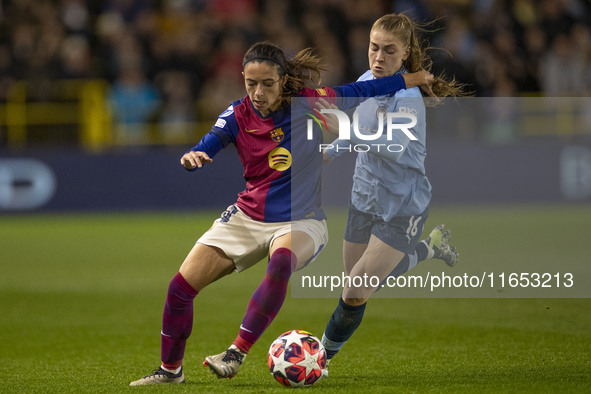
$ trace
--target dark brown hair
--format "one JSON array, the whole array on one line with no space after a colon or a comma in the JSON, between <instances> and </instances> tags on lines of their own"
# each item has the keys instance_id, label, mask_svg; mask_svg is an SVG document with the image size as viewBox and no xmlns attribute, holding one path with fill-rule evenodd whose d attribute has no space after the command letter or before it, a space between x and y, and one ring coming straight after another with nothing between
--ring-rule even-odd
<instances>
[{"instance_id":1,"label":"dark brown hair","mask_svg":"<svg viewBox=\"0 0 591 394\"><path fill-rule=\"evenodd\" d=\"M268 42L260 42L251 46L243 58L243 67L248 63L253 61L258 62L266 62L276 68L280 77L287 75L287 80L282 90L281 101L281 105L289 103L292 97L297 96L308 80L317 86L321 80L321 71L325 71L321 65L321 61L311 48L307 48L300 51L291 59L286 58L282 49Z\"/></svg>"}]
</instances>

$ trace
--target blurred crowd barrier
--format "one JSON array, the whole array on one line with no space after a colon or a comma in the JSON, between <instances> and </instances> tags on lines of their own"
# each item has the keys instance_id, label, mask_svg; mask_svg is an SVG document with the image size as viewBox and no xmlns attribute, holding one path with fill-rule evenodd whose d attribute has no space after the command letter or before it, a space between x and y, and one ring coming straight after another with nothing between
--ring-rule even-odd
<instances>
[{"instance_id":1,"label":"blurred crowd barrier","mask_svg":"<svg viewBox=\"0 0 591 394\"><path fill-rule=\"evenodd\" d=\"M432 48L433 71L451 76L464 83L479 97L520 97L529 95L553 97L586 97L591 91L591 2L582 0L274 0L10 0L0 2L0 147L20 148L39 145L62 146L82 146L93 151L111 147L193 143L209 129L216 116L232 101L244 96L241 61L243 54L255 41L268 40L280 45L290 57L305 47L313 47L325 62L324 85L333 86L353 81L367 69L368 36L372 23L383 14L401 11L426 24L421 36ZM477 137L491 139L490 134Z\"/></svg>"},{"instance_id":2,"label":"blurred crowd barrier","mask_svg":"<svg viewBox=\"0 0 591 394\"><path fill-rule=\"evenodd\" d=\"M121 122L116 112L114 98L109 97L109 83L105 80L78 80L51 81L52 99L47 101L37 101L31 98L30 92L32 81L19 81L11 84L6 101L0 104L0 134L4 135L5 147L17 149L28 147L78 147L91 151L98 152L115 147L161 145L184 145L193 143L209 130L215 119L207 119L200 122L178 119L145 119L133 113L141 111L141 99L128 98L126 103L119 104L129 106L119 111L124 112L126 118ZM203 119L200 101L195 101L193 108L195 118Z\"/></svg>"},{"instance_id":3,"label":"blurred crowd barrier","mask_svg":"<svg viewBox=\"0 0 591 394\"><path fill-rule=\"evenodd\" d=\"M193 145L210 130L216 118L207 115L205 99L194 101L192 109L195 120L153 118L148 120L143 119L130 108L126 109L127 121L119 121L115 113L113 98L109 97L109 83L104 80L68 80L52 82L54 99L50 101L31 101L29 94L30 82L20 81L11 85L6 101L0 104L0 130L4 135L5 146L11 150L29 147L79 147L91 152L101 152L124 147L138 147L176 145ZM428 126L429 138L439 139L443 138L461 141L483 141L493 143L509 143L524 138L550 136L591 138L591 97L566 98L562 97L474 97L455 100L444 99L443 104L428 109ZM138 101L130 99L130 106L137 110Z\"/></svg>"}]
</instances>

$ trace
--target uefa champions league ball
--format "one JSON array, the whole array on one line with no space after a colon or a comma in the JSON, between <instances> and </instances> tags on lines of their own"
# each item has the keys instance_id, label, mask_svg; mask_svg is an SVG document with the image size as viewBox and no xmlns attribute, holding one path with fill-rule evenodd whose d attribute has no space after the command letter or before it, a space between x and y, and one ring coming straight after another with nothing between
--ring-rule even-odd
<instances>
[{"instance_id":1,"label":"uefa champions league ball","mask_svg":"<svg viewBox=\"0 0 591 394\"><path fill-rule=\"evenodd\" d=\"M268 355L268 365L271 373L276 380L284 386L297 387L307 387L312 385L319 380L326 365L327 359L325 350L319 339L307 331L299 330L291 330L282 334L271 344Z\"/></svg>"}]
</instances>

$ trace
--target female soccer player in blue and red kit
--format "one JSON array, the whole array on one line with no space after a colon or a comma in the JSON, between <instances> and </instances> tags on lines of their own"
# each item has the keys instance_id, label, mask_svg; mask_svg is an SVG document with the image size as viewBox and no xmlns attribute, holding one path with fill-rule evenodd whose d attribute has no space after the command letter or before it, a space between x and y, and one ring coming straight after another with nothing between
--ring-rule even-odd
<instances>
[{"instance_id":1,"label":"female soccer player in blue and red kit","mask_svg":"<svg viewBox=\"0 0 591 394\"><path fill-rule=\"evenodd\" d=\"M231 143L235 145L244 169L246 188L205 234L197 242L170 283L164 308L161 336L161 366L150 375L131 383L135 385L185 382L182 364L186 342L192 330L194 297L207 285L235 271L240 272L268 257L267 274L251 297L237 337L230 347L220 354L206 357L204 364L220 377L234 377L249 350L276 316L285 298L288 282L292 272L305 266L316 257L327 241L325 216L320 205L321 155L318 148L322 141L319 134L308 140L303 119L291 119L291 97L323 97L334 100L338 97L369 97L387 94L413 86L423 86L429 91L434 77L426 71L349 84L333 88L312 89L304 87L306 81L318 82L320 74L319 59L308 50L303 50L290 60L286 59L281 49L268 43L257 43L248 50L242 63L247 96L232 103L220 116L210 132L193 148L181 157L181 164L190 171L211 162L216 153ZM291 190L297 183L298 191ZM297 156L292 148L297 146Z\"/></svg>"}]
</instances>

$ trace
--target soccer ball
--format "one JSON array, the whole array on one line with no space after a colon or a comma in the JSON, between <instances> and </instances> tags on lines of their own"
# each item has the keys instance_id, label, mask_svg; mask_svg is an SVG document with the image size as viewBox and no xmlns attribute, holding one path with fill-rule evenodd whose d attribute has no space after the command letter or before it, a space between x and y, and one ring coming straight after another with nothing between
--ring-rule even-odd
<instances>
[{"instance_id":1,"label":"soccer ball","mask_svg":"<svg viewBox=\"0 0 591 394\"><path fill-rule=\"evenodd\" d=\"M307 331L299 330L291 330L282 334L271 344L268 355L268 364L270 371L275 379L284 386L297 387L307 387L312 385L321 378L322 372L326 367L326 363L327 359L325 350L319 339Z\"/></svg>"}]
</instances>

